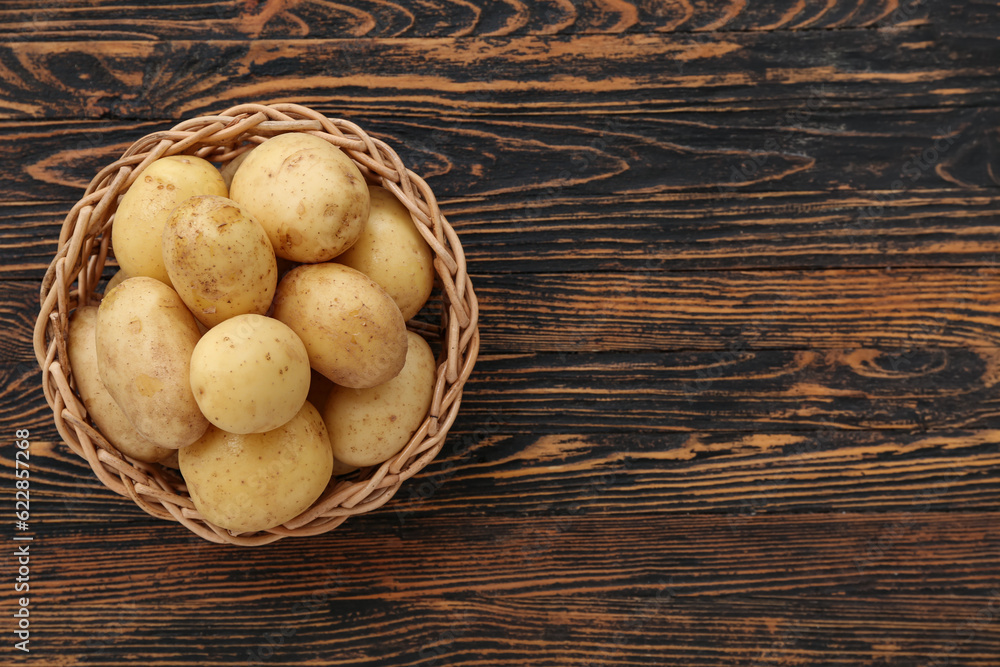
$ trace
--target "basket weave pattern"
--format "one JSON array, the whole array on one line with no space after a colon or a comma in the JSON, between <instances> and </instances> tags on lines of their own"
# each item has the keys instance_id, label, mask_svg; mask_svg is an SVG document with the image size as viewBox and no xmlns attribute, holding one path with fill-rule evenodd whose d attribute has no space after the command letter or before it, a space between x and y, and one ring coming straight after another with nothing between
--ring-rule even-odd
<instances>
[{"instance_id":1,"label":"basket weave pattern","mask_svg":"<svg viewBox=\"0 0 1000 667\"><path fill-rule=\"evenodd\" d=\"M100 481L115 493L128 497L151 516L178 522L208 541L249 546L265 544L287 536L310 536L330 531L352 515L368 512L384 505L407 479L421 470L437 455L458 412L463 389L475 363L479 347L478 306L459 239L439 209L433 193L423 179L407 169L390 147L349 121L330 118L296 104L238 105L218 114L186 120L166 131L150 134L135 142L118 160L99 171L67 216L59 236L57 252L42 281L39 313L34 332L34 350L42 371L43 390L59 433L68 446L87 461ZM410 321L408 327L441 343L435 388L429 413L406 447L392 459L343 479L335 478L314 506L282 526L250 535L235 535L205 520L196 510L178 473L164 466L137 461L120 454L92 424L77 393L67 353L68 320L74 308L100 301L97 290L107 260L114 214L120 197L150 163L165 155L190 154L223 164L272 136L287 132L308 132L329 141L351 157L369 182L387 188L408 208L419 232L432 248L441 306L436 322Z\"/></svg>"}]
</instances>

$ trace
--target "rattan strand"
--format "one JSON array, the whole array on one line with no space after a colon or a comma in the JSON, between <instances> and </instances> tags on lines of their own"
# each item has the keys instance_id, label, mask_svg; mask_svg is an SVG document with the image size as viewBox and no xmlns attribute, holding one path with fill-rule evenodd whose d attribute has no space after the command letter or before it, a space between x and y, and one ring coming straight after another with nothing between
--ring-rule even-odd
<instances>
[{"instance_id":1,"label":"rattan strand","mask_svg":"<svg viewBox=\"0 0 1000 667\"><path fill-rule=\"evenodd\" d=\"M169 129L140 138L116 161L100 170L64 220L55 256L42 280L39 314L33 335L35 354L42 371L43 393L53 412L55 426L68 447L88 463L99 480L113 492L129 498L152 517L180 523L196 535L213 542L247 546L266 544L285 537L318 535L334 529L351 516L375 510L387 503L400 486L434 459L458 413L463 389L475 363L479 349L478 305L457 234L441 212L428 184L406 168L394 150L349 121L330 118L297 104L245 104L217 114L186 120ZM410 212L417 229L432 249L441 304L440 311L409 323L410 329L441 342L433 401L426 418L405 448L392 459L344 478L335 478L315 505L282 526L253 534L234 535L199 516L178 473L161 465L136 461L119 453L93 425L75 388L66 348L69 317L74 308L101 300L97 291L109 254L113 215L121 195L151 162L166 155L191 154L222 164L268 138L284 132L306 132L325 139L351 157L369 181L389 189Z\"/></svg>"}]
</instances>

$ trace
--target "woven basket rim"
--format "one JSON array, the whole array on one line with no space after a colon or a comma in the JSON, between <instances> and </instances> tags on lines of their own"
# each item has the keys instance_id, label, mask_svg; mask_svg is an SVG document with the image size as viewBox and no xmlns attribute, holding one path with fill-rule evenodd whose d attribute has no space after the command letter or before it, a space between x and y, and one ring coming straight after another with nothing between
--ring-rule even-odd
<instances>
[{"instance_id":1,"label":"woven basket rim","mask_svg":"<svg viewBox=\"0 0 1000 667\"><path fill-rule=\"evenodd\" d=\"M41 282L39 314L34 329L33 346L42 374L43 391L60 436L70 449L86 460L102 484L119 495L126 496L151 516L179 523L207 541L245 546L263 545L285 537L318 535L334 529L350 516L373 511L388 502L404 482L424 468L439 452L460 408L463 389L475 365L479 349L478 304L459 237L440 210L433 192L421 177L407 169L393 149L349 120L330 118L301 104L240 104L220 112L181 121L169 129L148 134L134 142L119 159L99 170L64 219L55 255ZM431 406L420 427L400 453L381 464L366 468L348 477L334 478L320 499L302 514L281 526L251 534L236 535L209 522L196 511L179 474L160 464L140 462L120 453L93 424L75 388L67 351L69 315L77 307L100 302L98 287L109 256L113 214L120 196L151 162L166 155L190 154L223 164L273 135L289 132L311 133L340 148L355 162L368 182L386 187L409 211L416 227L431 248L441 305L435 322L414 318L407 327L425 337L438 338L441 348Z\"/></svg>"}]
</instances>

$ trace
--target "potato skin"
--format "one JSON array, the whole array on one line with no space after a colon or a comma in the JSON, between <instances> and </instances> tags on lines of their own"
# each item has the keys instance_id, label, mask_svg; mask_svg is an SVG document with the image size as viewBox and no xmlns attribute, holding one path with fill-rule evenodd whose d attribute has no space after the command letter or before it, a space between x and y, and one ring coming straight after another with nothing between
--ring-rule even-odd
<instances>
[{"instance_id":1,"label":"potato skin","mask_svg":"<svg viewBox=\"0 0 1000 667\"><path fill-rule=\"evenodd\" d=\"M166 459L174 450L162 447L146 439L136 430L111 396L99 375L95 332L98 314L98 306L84 306L76 309L69 319L68 354L73 376L82 401L94 423L107 440L120 452L134 459L147 462L157 462Z\"/></svg>"},{"instance_id":2,"label":"potato skin","mask_svg":"<svg viewBox=\"0 0 1000 667\"><path fill-rule=\"evenodd\" d=\"M129 277L123 270L119 269L108 281L104 289L103 294L106 295L115 287Z\"/></svg>"},{"instance_id":3,"label":"potato skin","mask_svg":"<svg viewBox=\"0 0 1000 667\"><path fill-rule=\"evenodd\" d=\"M155 278L167 285L171 284L162 257L162 232L167 219L173 209L191 196L207 194L227 196L228 192L222 177L216 168L204 159L187 155L161 157L149 165L122 196L115 215L112 230L112 246L119 265L130 277L146 276Z\"/></svg>"},{"instance_id":4,"label":"potato skin","mask_svg":"<svg viewBox=\"0 0 1000 667\"><path fill-rule=\"evenodd\" d=\"M428 300L434 285L434 271L432 251L417 229L407 208L390 192L382 187L370 186L371 209L368 220L357 242L348 250L337 257L335 261L360 271L374 280L393 298L406 321L414 317Z\"/></svg>"},{"instance_id":5,"label":"potato skin","mask_svg":"<svg viewBox=\"0 0 1000 667\"><path fill-rule=\"evenodd\" d=\"M335 386L330 380L314 369L311 369L311 381L307 400L311 404L319 409L326 405L328 397ZM358 467L346 464L335 459L333 465L333 476L345 475L358 469Z\"/></svg>"},{"instance_id":6,"label":"potato skin","mask_svg":"<svg viewBox=\"0 0 1000 667\"><path fill-rule=\"evenodd\" d=\"M435 359L428 343L418 334L407 331L409 345L405 366L398 375L384 384L365 389L354 389L335 386L329 396L322 412L327 428L335 460L349 466L367 466L382 463L402 450L424 420L432 401L436 372Z\"/></svg>"},{"instance_id":7,"label":"potato skin","mask_svg":"<svg viewBox=\"0 0 1000 667\"><path fill-rule=\"evenodd\" d=\"M220 173L228 189L231 187L232 179L239 167L253 148L250 148L242 153L220 168Z\"/></svg>"},{"instance_id":8,"label":"potato skin","mask_svg":"<svg viewBox=\"0 0 1000 667\"><path fill-rule=\"evenodd\" d=\"M305 346L295 333L280 321L262 315L248 314L234 317L210 329L197 343L192 354L190 376L191 388L201 411L214 426L232 433L259 433L272 430L287 422L299 412L309 393L311 371Z\"/></svg>"},{"instance_id":9,"label":"potato skin","mask_svg":"<svg viewBox=\"0 0 1000 667\"><path fill-rule=\"evenodd\" d=\"M175 208L164 225L162 242L163 260L175 290L198 320L210 328L234 316L249 313L264 314L270 306L277 283L278 271L274 253L266 233L257 221L244 209L228 198L211 195L190 197Z\"/></svg>"},{"instance_id":10,"label":"potato skin","mask_svg":"<svg viewBox=\"0 0 1000 667\"><path fill-rule=\"evenodd\" d=\"M307 399L311 404L320 409L325 405L330 392L335 385L326 377L314 369L311 369L311 377L309 390Z\"/></svg>"},{"instance_id":11,"label":"potato skin","mask_svg":"<svg viewBox=\"0 0 1000 667\"><path fill-rule=\"evenodd\" d=\"M407 344L405 323L398 308L387 293L367 276L346 266L334 263L301 265L291 270L281 281L276 292L273 316L286 324L299 335L307 349L311 366L336 384L358 388L371 387L387 381L399 373L405 363Z\"/></svg>"},{"instance_id":12,"label":"potato skin","mask_svg":"<svg viewBox=\"0 0 1000 667\"><path fill-rule=\"evenodd\" d=\"M176 449L189 445L204 433L209 423L199 409L190 387L189 370L192 352L200 336L195 319L175 291L156 279L141 276L127 279L110 292L100 304L96 329L96 343L100 376L112 397L139 433L159 446Z\"/></svg>"},{"instance_id":13,"label":"potato skin","mask_svg":"<svg viewBox=\"0 0 1000 667\"><path fill-rule=\"evenodd\" d=\"M295 132L277 135L265 141L250 152L233 176L230 197L245 207L264 227L278 256L298 262L315 263L326 262L351 247L361 233L369 214L370 202L367 185L358 167L340 149L313 135Z\"/></svg>"},{"instance_id":14,"label":"potato skin","mask_svg":"<svg viewBox=\"0 0 1000 667\"><path fill-rule=\"evenodd\" d=\"M259 434L232 434L211 426L201 439L178 452L180 469L195 507L204 518L235 533L246 533L269 529L287 522L309 507L324 491L332 475L333 458L325 425L317 410L307 401L294 417L277 429Z\"/></svg>"}]
</instances>

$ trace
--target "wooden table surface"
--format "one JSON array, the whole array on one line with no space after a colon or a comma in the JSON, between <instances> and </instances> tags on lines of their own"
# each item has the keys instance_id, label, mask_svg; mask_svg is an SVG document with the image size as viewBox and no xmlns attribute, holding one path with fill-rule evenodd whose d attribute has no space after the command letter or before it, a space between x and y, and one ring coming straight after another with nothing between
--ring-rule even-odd
<instances>
[{"instance_id":1,"label":"wooden table surface","mask_svg":"<svg viewBox=\"0 0 1000 667\"><path fill-rule=\"evenodd\" d=\"M3 665L217 665L999 665L1000 655L1000 9L996 0L583 0L396 0L364 2L181 0L157 7L119 0L10 1L0 4L0 202L2 357L3 497L6 529ZM243 101L298 101L355 122L398 149L407 166L427 178L463 241L481 304L482 350L458 419L440 456L380 511L351 520L327 535L248 549L212 545L112 494L57 437L30 345L39 285L63 217L95 172L143 134ZM31 431L30 654L15 650L14 433Z\"/></svg>"}]
</instances>

